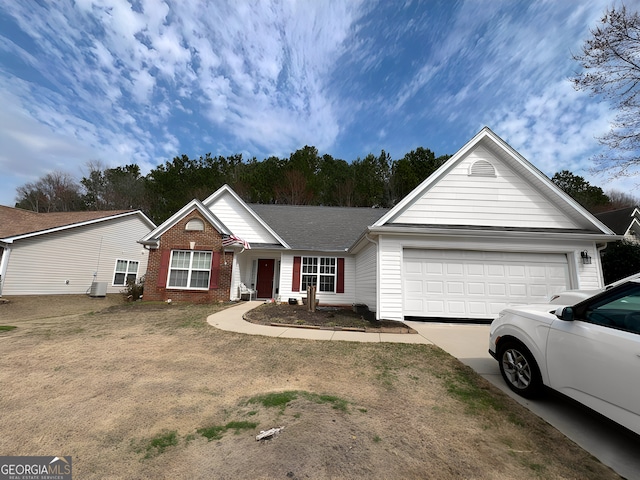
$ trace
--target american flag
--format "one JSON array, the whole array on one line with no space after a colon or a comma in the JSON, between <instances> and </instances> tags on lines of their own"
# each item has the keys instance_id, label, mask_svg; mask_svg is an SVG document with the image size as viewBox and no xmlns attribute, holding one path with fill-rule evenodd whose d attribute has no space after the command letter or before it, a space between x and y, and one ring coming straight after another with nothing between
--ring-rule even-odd
<instances>
[{"instance_id":1,"label":"american flag","mask_svg":"<svg viewBox=\"0 0 640 480\"><path fill-rule=\"evenodd\" d=\"M229 246L237 244L241 244L242 245L244 249L251 249L251 247L248 241L242 239L234 235L231 235L223 237L222 244L224 246Z\"/></svg>"}]
</instances>

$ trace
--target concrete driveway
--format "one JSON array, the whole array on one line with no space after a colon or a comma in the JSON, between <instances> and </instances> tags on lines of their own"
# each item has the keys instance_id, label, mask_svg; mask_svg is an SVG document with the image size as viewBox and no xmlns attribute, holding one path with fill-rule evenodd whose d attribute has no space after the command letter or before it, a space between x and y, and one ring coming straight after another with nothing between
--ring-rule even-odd
<instances>
[{"instance_id":1,"label":"concrete driveway","mask_svg":"<svg viewBox=\"0 0 640 480\"><path fill-rule=\"evenodd\" d=\"M640 479L640 437L599 416L568 399L552 393L534 401L523 398L515 394L507 387L500 374L498 363L488 354L489 325L483 325L412 322L405 322L430 341L457 358L507 394L552 425L603 463L609 466L620 475L630 480Z\"/></svg>"}]
</instances>

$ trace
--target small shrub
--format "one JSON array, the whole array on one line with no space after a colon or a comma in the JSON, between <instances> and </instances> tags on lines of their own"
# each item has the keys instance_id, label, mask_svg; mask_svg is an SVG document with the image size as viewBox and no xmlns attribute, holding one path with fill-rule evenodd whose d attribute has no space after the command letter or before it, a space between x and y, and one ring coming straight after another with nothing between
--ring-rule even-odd
<instances>
[{"instance_id":1,"label":"small shrub","mask_svg":"<svg viewBox=\"0 0 640 480\"><path fill-rule=\"evenodd\" d=\"M143 296L144 286L144 275L136 282L132 281L128 281L126 287L121 292L125 300L132 301L140 300Z\"/></svg>"},{"instance_id":2,"label":"small shrub","mask_svg":"<svg viewBox=\"0 0 640 480\"><path fill-rule=\"evenodd\" d=\"M602 253L602 264L605 284L608 284L636 273L640 270L640 245L629 241L624 240L608 244L606 249Z\"/></svg>"}]
</instances>

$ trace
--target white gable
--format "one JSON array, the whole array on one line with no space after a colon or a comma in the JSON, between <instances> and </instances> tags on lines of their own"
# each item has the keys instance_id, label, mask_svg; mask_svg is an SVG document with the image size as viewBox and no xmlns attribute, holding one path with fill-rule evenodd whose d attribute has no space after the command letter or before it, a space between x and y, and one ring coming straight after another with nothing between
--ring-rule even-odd
<instances>
[{"instance_id":1,"label":"white gable","mask_svg":"<svg viewBox=\"0 0 640 480\"><path fill-rule=\"evenodd\" d=\"M524 229L540 228L589 231L609 235L614 233L594 217L488 128L485 127L461 149L377 222L374 227L412 225L461 226Z\"/></svg>"},{"instance_id":2,"label":"white gable","mask_svg":"<svg viewBox=\"0 0 640 480\"><path fill-rule=\"evenodd\" d=\"M221 189L205 201L206 207L235 235L251 243L279 244L283 242L278 238L257 218L252 213L250 209L237 198L227 189Z\"/></svg>"},{"instance_id":3,"label":"white gable","mask_svg":"<svg viewBox=\"0 0 640 480\"><path fill-rule=\"evenodd\" d=\"M410 224L457 225L544 228L579 228L576 224L540 193L540 191L485 147L479 144L451 168L448 173L389 223Z\"/></svg>"}]
</instances>

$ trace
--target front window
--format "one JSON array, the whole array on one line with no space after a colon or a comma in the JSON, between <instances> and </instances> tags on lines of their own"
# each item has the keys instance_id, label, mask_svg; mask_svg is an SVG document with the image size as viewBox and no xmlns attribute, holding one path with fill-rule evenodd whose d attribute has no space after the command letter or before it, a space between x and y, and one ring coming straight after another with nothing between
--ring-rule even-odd
<instances>
[{"instance_id":1,"label":"front window","mask_svg":"<svg viewBox=\"0 0 640 480\"><path fill-rule=\"evenodd\" d=\"M302 290L306 290L308 286L316 286L318 291L323 292L335 292L336 278L336 257L302 257L301 286Z\"/></svg>"},{"instance_id":2,"label":"front window","mask_svg":"<svg viewBox=\"0 0 640 480\"><path fill-rule=\"evenodd\" d=\"M212 256L212 252L192 251L172 251L169 272L169 276L168 287L192 289L208 289L209 285Z\"/></svg>"},{"instance_id":3,"label":"front window","mask_svg":"<svg viewBox=\"0 0 640 480\"><path fill-rule=\"evenodd\" d=\"M139 263L138 261L125 260L117 259L116 264L113 281L113 286L124 286L130 283L135 283L136 281Z\"/></svg>"}]
</instances>

